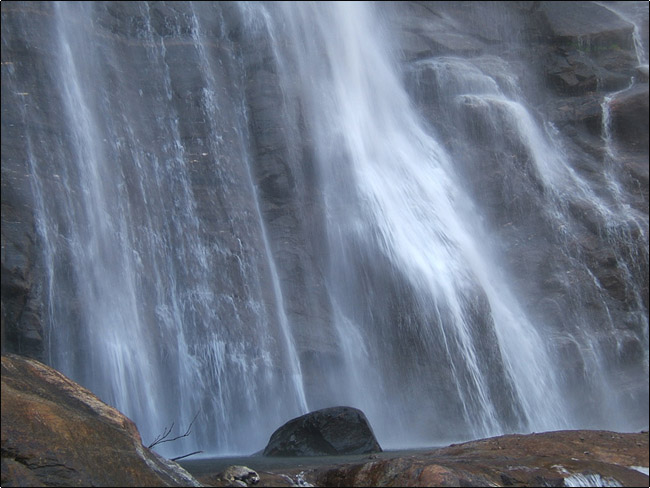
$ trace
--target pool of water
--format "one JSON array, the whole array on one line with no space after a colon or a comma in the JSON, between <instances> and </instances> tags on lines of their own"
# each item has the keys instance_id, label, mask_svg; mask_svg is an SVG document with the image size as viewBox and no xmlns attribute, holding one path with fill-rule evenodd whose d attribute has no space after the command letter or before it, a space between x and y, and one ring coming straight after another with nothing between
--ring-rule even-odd
<instances>
[{"instance_id":1,"label":"pool of water","mask_svg":"<svg viewBox=\"0 0 650 488\"><path fill-rule=\"evenodd\" d=\"M388 459L398 456L404 456L420 454L437 449L437 446L425 449L395 450L372 454L330 456L292 457L272 457L255 454L247 456L221 457L209 457L179 460L179 464L196 477L204 476L221 472L227 467L233 465L244 465L256 471L276 471L284 469L308 469L326 465L346 464L368 460L372 457L380 459Z\"/></svg>"}]
</instances>

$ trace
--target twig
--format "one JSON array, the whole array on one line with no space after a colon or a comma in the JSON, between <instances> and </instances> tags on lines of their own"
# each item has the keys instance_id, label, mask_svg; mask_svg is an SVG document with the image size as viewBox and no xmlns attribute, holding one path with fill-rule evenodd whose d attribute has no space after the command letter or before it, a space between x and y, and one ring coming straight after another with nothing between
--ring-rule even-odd
<instances>
[{"instance_id":1,"label":"twig","mask_svg":"<svg viewBox=\"0 0 650 488\"><path fill-rule=\"evenodd\" d=\"M176 457L170 459L173 461L175 461L203 452L204 451L200 450L191 453Z\"/></svg>"},{"instance_id":2,"label":"twig","mask_svg":"<svg viewBox=\"0 0 650 488\"><path fill-rule=\"evenodd\" d=\"M154 446L158 444L170 434L172 429L173 429L174 423L173 421L169 428L164 430L162 434L158 435L151 444L146 447L151 448Z\"/></svg>"},{"instance_id":3,"label":"twig","mask_svg":"<svg viewBox=\"0 0 650 488\"><path fill-rule=\"evenodd\" d=\"M190 434L191 428L197 417L198 417L199 412L198 410L192 421L189 425L188 428L184 434L175 437L170 439L166 439L170 433L172 428L174 424L172 422L172 426L161 435L158 436L147 448L151 448L157 445L166 442L171 442L187 436Z\"/></svg>"}]
</instances>

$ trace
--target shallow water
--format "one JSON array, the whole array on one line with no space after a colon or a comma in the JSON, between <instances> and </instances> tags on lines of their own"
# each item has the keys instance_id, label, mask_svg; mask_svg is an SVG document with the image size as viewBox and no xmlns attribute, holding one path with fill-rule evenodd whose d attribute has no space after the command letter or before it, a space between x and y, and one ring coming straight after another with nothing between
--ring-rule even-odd
<instances>
[{"instance_id":1,"label":"shallow water","mask_svg":"<svg viewBox=\"0 0 650 488\"><path fill-rule=\"evenodd\" d=\"M401 450L391 450L373 454L328 456L292 457L272 457L255 454L248 456L220 457L208 457L182 460L178 463L195 477L200 477L221 472L230 465L244 465L258 472L262 471L275 471L279 469L306 469L328 465L345 464L366 460L370 458L388 459L399 456L417 455L432 451L442 446L428 448Z\"/></svg>"}]
</instances>

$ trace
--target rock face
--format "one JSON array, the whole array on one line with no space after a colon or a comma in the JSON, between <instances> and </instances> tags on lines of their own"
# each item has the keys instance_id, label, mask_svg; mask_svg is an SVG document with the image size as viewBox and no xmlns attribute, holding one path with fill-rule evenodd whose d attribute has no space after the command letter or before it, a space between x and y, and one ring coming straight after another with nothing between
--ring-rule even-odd
<instances>
[{"instance_id":1,"label":"rock face","mask_svg":"<svg viewBox=\"0 0 650 488\"><path fill-rule=\"evenodd\" d=\"M614 132L620 140L624 141L628 147L632 147L640 151L648 152L649 128L649 97L648 82L634 87L620 94L620 96L614 98L611 103L612 121L612 128Z\"/></svg>"},{"instance_id":2,"label":"rock face","mask_svg":"<svg viewBox=\"0 0 650 488\"><path fill-rule=\"evenodd\" d=\"M357 409L349 407L331 407L312 412L289 421L273 433L264 451L265 456L312 456L374 453L382 451L376 439L364 413Z\"/></svg>"},{"instance_id":3,"label":"rock face","mask_svg":"<svg viewBox=\"0 0 650 488\"><path fill-rule=\"evenodd\" d=\"M143 446L135 424L115 409L105 404L87 390L56 371L35 360L12 355L2 355L2 486L201 486L194 478L174 462L166 460Z\"/></svg>"}]
</instances>

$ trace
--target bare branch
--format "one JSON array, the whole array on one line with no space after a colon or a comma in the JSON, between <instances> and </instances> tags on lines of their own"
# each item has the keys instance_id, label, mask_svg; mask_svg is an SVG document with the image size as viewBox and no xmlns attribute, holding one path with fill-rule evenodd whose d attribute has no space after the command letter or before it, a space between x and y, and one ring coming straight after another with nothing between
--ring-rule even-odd
<instances>
[{"instance_id":1,"label":"bare branch","mask_svg":"<svg viewBox=\"0 0 650 488\"><path fill-rule=\"evenodd\" d=\"M203 452L204 451L200 450L191 453L176 457L170 459L173 461L175 461Z\"/></svg>"},{"instance_id":2,"label":"bare branch","mask_svg":"<svg viewBox=\"0 0 650 488\"><path fill-rule=\"evenodd\" d=\"M174 425L173 421L169 428L165 429L162 434L158 435L151 444L146 447L151 448L160 443L167 437L168 437L172 430Z\"/></svg>"},{"instance_id":3,"label":"bare branch","mask_svg":"<svg viewBox=\"0 0 650 488\"><path fill-rule=\"evenodd\" d=\"M179 439L185 437L189 436L192 426L198 416L200 411L198 410L193 419L189 425L188 428L184 434L175 437L170 439L167 439L174 424L173 422L169 429L165 431L162 435L158 436L147 448L151 448L156 445L166 442L171 442Z\"/></svg>"}]
</instances>

